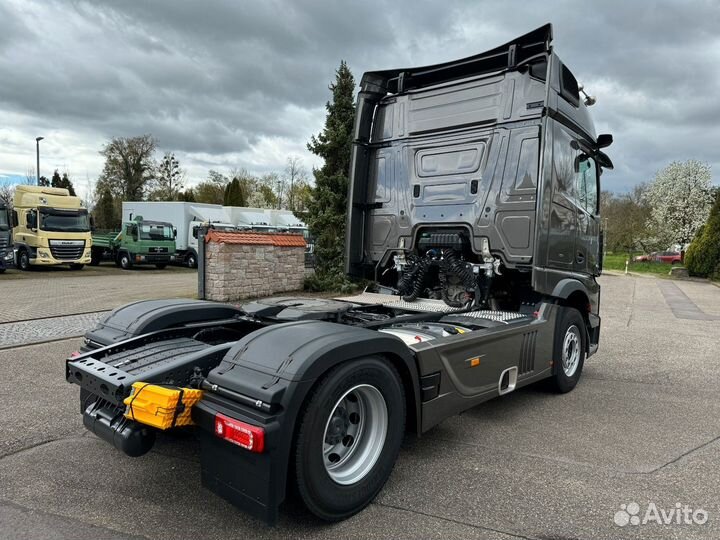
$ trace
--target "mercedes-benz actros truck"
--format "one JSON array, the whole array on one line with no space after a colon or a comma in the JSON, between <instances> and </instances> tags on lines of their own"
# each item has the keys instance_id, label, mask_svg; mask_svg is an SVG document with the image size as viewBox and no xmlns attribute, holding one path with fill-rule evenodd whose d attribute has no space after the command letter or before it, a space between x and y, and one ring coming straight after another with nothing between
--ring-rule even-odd
<instances>
[{"instance_id":1,"label":"mercedes-benz actros truck","mask_svg":"<svg viewBox=\"0 0 720 540\"><path fill-rule=\"evenodd\" d=\"M422 434L452 415L541 380L559 393L576 387L587 359L597 351L601 329L599 283L601 243L598 197L602 170L613 167L603 149L613 141L609 135L597 135L587 106L594 100L584 95L574 75L553 50L549 24L486 53L437 65L366 72L362 77L357 103L347 208L346 262L348 274L375 280L375 286L358 295L331 299L292 297L262 299L239 306L191 300L146 301L119 308L86 335L84 349L66 361L66 380L80 386L80 409L85 427L131 457L149 452L159 431L193 424L199 438L202 486L254 515L273 523L291 485L310 512L328 521L344 519L362 510L382 489L391 472L406 431Z\"/></svg>"}]
</instances>

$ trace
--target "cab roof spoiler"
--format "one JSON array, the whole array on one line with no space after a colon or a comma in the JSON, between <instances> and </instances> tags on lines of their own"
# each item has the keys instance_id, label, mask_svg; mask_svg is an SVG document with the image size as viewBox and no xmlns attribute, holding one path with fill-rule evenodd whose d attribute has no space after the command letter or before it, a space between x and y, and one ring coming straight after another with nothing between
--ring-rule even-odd
<instances>
[{"instance_id":1,"label":"cab roof spoiler","mask_svg":"<svg viewBox=\"0 0 720 540\"><path fill-rule=\"evenodd\" d=\"M534 59L545 55L551 51L552 33L552 25L548 23L503 45L483 53L444 63L420 67L385 70L365 73L361 81L361 91L384 94L389 93L394 94L464 78L474 75L513 69Z\"/></svg>"}]
</instances>

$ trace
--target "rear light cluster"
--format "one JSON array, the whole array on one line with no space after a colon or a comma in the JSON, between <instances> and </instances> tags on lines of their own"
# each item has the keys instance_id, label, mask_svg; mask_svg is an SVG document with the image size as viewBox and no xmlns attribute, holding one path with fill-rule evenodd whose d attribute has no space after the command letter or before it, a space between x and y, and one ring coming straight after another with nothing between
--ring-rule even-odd
<instances>
[{"instance_id":1,"label":"rear light cluster","mask_svg":"<svg viewBox=\"0 0 720 540\"><path fill-rule=\"evenodd\" d=\"M219 437L252 452L258 453L262 453L265 445L264 443L265 433L263 428L251 425L246 423L229 417L218 412L215 417L215 434Z\"/></svg>"}]
</instances>

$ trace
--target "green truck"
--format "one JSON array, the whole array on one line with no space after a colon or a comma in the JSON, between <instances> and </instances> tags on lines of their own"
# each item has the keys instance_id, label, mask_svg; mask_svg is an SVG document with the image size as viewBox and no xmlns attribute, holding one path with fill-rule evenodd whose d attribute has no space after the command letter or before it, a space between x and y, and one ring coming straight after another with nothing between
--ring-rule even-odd
<instances>
[{"instance_id":1,"label":"green truck","mask_svg":"<svg viewBox=\"0 0 720 540\"><path fill-rule=\"evenodd\" d=\"M104 260L111 260L124 269L130 269L136 264L154 264L157 268L162 269L175 260L175 232L172 225L166 222L150 221L143 220L142 216L138 216L132 221L124 222L120 230L107 232L94 231L92 235L91 265L95 266Z\"/></svg>"}]
</instances>

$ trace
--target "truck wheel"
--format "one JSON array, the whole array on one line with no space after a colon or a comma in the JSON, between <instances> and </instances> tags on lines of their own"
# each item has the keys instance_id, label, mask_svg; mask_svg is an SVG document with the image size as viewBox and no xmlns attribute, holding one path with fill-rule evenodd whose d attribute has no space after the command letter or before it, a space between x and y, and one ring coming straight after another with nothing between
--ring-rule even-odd
<instances>
[{"instance_id":1,"label":"truck wheel","mask_svg":"<svg viewBox=\"0 0 720 540\"><path fill-rule=\"evenodd\" d=\"M133 267L133 263L131 258L129 254L125 252L124 252L120 254L118 258L120 267L123 269L130 269Z\"/></svg>"},{"instance_id":2,"label":"truck wheel","mask_svg":"<svg viewBox=\"0 0 720 540\"><path fill-rule=\"evenodd\" d=\"M29 253L24 249L18 252L18 267L23 271L28 271L32 269L32 266L29 259Z\"/></svg>"},{"instance_id":3,"label":"truck wheel","mask_svg":"<svg viewBox=\"0 0 720 540\"><path fill-rule=\"evenodd\" d=\"M156 267L157 268L161 270L166 268L167 266L167 264L165 263L159 263L155 265Z\"/></svg>"},{"instance_id":4,"label":"truck wheel","mask_svg":"<svg viewBox=\"0 0 720 540\"><path fill-rule=\"evenodd\" d=\"M96 250L93 249L91 252L91 257L90 266L97 266L101 263L102 254Z\"/></svg>"},{"instance_id":5,"label":"truck wheel","mask_svg":"<svg viewBox=\"0 0 720 540\"><path fill-rule=\"evenodd\" d=\"M300 426L295 446L295 474L299 494L309 510L319 518L329 521L342 520L362 510L380 491L389 477L397 457L404 434L405 424L405 403L403 387L397 371L386 361L375 356L344 363L327 374L314 391L300 417Z\"/></svg>"},{"instance_id":6,"label":"truck wheel","mask_svg":"<svg viewBox=\"0 0 720 540\"><path fill-rule=\"evenodd\" d=\"M186 259L186 263L189 268L197 268L197 257L193 254L192 253L188 255Z\"/></svg>"},{"instance_id":7,"label":"truck wheel","mask_svg":"<svg viewBox=\"0 0 720 540\"><path fill-rule=\"evenodd\" d=\"M84 266L84 264L70 264L70 269L73 270L81 270Z\"/></svg>"},{"instance_id":8,"label":"truck wheel","mask_svg":"<svg viewBox=\"0 0 720 540\"><path fill-rule=\"evenodd\" d=\"M585 322L577 309L571 308L562 308L562 313L558 320L555 337L553 359L555 366L555 372L550 381L551 389L559 393L566 393L574 389L581 376L587 349L587 335Z\"/></svg>"}]
</instances>

